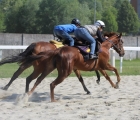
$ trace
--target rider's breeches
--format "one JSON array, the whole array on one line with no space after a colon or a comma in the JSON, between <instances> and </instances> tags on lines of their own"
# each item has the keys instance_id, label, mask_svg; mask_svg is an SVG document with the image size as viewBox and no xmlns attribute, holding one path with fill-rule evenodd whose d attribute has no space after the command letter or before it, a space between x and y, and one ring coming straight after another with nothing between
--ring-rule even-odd
<instances>
[{"instance_id":1,"label":"rider's breeches","mask_svg":"<svg viewBox=\"0 0 140 120\"><path fill-rule=\"evenodd\" d=\"M95 50L96 41L95 40L89 33L85 28L77 28L74 33L74 34L76 37L76 38L80 40L80 39L88 41L90 44L91 42L90 53L90 54L94 54Z\"/></svg>"},{"instance_id":2,"label":"rider's breeches","mask_svg":"<svg viewBox=\"0 0 140 120\"><path fill-rule=\"evenodd\" d=\"M61 37L62 39L67 40L69 41L69 45L72 46L74 46L74 40L67 32L60 30L54 30L54 34L57 36Z\"/></svg>"}]
</instances>

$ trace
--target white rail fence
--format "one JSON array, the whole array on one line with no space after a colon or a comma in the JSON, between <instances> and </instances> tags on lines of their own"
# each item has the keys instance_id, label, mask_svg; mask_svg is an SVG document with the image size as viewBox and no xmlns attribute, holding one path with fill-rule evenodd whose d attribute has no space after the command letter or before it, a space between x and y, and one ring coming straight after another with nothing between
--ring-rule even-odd
<instances>
[{"instance_id":1,"label":"white rail fence","mask_svg":"<svg viewBox=\"0 0 140 120\"><path fill-rule=\"evenodd\" d=\"M111 54L111 62L112 66L116 67L115 66L115 51L112 49L110 50ZM140 51L140 47L124 47L124 50L127 51ZM120 57L120 73L122 73L122 69L123 57Z\"/></svg>"},{"instance_id":2,"label":"white rail fence","mask_svg":"<svg viewBox=\"0 0 140 120\"><path fill-rule=\"evenodd\" d=\"M0 45L0 61L2 57L2 50L5 49L25 49L29 46L14 45ZM116 67L115 66L115 51L112 49L110 49L111 55L111 62L112 66ZM131 51L140 51L140 47L124 47L125 52L126 50ZM123 57L120 57L120 73L122 73L122 69Z\"/></svg>"}]
</instances>

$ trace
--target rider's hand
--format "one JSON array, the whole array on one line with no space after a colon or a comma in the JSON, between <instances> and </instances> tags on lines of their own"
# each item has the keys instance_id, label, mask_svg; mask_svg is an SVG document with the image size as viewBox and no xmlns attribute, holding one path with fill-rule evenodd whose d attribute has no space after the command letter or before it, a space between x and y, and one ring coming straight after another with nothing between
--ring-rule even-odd
<instances>
[{"instance_id":1,"label":"rider's hand","mask_svg":"<svg viewBox=\"0 0 140 120\"><path fill-rule=\"evenodd\" d=\"M105 39L108 39L107 35L106 37L105 35Z\"/></svg>"}]
</instances>

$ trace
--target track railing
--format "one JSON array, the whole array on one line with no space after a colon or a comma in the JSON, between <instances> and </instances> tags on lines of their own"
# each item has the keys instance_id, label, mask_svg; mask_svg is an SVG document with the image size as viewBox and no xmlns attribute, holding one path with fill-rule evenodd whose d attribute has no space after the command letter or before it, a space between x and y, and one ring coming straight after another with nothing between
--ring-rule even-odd
<instances>
[{"instance_id":1,"label":"track railing","mask_svg":"<svg viewBox=\"0 0 140 120\"><path fill-rule=\"evenodd\" d=\"M0 45L0 61L2 57L2 50L5 49L25 49L29 46L25 45L25 46L18 45ZM112 49L110 49L111 55L111 63L115 68L115 51ZM127 51L127 50L130 51L140 51L140 47L124 47L124 50ZM120 57L120 73L122 73L122 69L123 57Z\"/></svg>"}]
</instances>

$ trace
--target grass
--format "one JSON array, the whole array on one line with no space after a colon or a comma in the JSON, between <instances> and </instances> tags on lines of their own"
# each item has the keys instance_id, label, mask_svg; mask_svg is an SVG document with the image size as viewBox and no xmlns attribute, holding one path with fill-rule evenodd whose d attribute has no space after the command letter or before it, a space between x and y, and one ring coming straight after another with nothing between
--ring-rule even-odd
<instances>
[{"instance_id":1,"label":"grass","mask_svg":"<svg viewBox=\"0 0 140 120\"><path fill-rule=\"evenodd\" d=\"M120 75L140 75L140 59L136 59L134 60L124 60L123 63L122 73L119 72L120 70L120 61L118 60L115 61L116 65L116 67L118 71ZM14 73L18 68L19 67L17 63L16 65L15 63L13 64L7 64L0 66L0 78L11 78ZM33 68L31 67L27 69L18 77L24 78L31 74L33 70ZM95 76L95 72L94 71L88 72L81 71L82 76L90 77L91 76ZM49 73L48 77L56 77L57 75L57 71L55 70L50 74ZM108 72L110 71L106 72L110 75L116 75L112 72ZM69 76L75 77L75 74L73 73Z\"/></svg>"}]
</instances>

